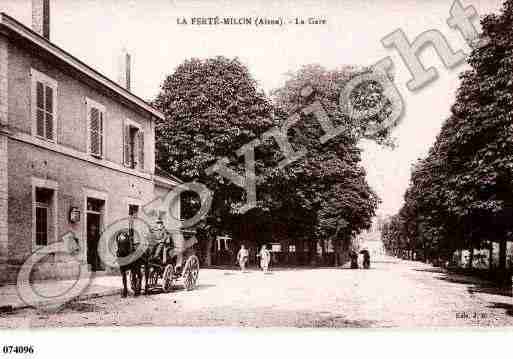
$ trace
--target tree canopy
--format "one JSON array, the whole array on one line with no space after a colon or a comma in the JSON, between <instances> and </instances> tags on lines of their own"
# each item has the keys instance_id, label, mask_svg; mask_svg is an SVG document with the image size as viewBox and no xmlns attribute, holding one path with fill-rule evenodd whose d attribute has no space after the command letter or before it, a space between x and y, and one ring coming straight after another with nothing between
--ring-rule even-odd
<instances>
[{"instance_id":1,"label":"tree canopy","mask_svg":"<svg viewBox=\"0 0 513 359\"><path fill-rule=\"evenodd\" d=\"M228 158L236 171L244 172L244 162L240 160L236 153L240 147L258 138L267 130L273 126L272 105L262 91L258 91L255 80L251 77L247 68L237 59L229 59L222 57L202 60L198 59L187 60L180 64L173 73L166 78L153 104L165 114L166 120L156 123L156 161L159 166L187 182L198 181L206 185L214 194L214 210L210 215L214 222L222 224L221 218L228 216L232 207L242 200L243 193L242 189L219 175L207 173L206 169L222 157ZM264 164L257 160L257 168L261 168Z\"/></svg>"},{"instance_id":2,"label":"tree canopy","mask_svg":"<svg viewBox=\"0 0 513 359\"><path fill-rule=\"evenodd\" d=\"M228 158L231 169L238 173L244 173L244 161L237 149L259 138L261 142L255 149L255 166L258 179L256 216L266 212L271 220L287 224L291 236L309 239L325 238L337 233L347 238L370 226L379 200L366 181L366 172L360 164L361 156L356 133L364 134L367 123L350 119L340 109L338 96L343 85L355 76L370 70L350 67L329 71L319 66L307 66L289 75L289 80L268 99L257 87L247 68L239 60L219 57L205 60L188 59L166 78L154 103L166 116L166 120L156 123L157 162L160 167L186 181L200 181L214 192L213 208L204 225L223 230L229 229L230 219L237 215L245 194L243 189L216 173L207 173L206 169L223 157ZM357 87L354 99L357 108L367 108L383 102L382 110L371 120L379 122L389 116L391 104L381 93L380 85L371 83ZM281 128L296 111L299 115L298 121L288 130L287 137L295 151L304 150L304 155L285 166L278 166L284 158L275 137L262 135L274 127ZM333 124L347 123L351 130L322 143L323 130L314 113L306 114L301 110L307 105L318 100ZM380 143L390 144L390 129L386 129L374 135L373 139ZM301 89L309 85L314 91L307 97L301 95Z\"/></svg>"},{"instance_id":3,"label":"tree canopy","mask_svg":"<svg viewBox=\"0 0 513 359\"><path fill-rule=\"evenodd\" d=\"M356 88L352 95L355 106L359 109L376 107L382 101L381 110L371 119L364 121L356 120L347 116L342 109L339 102L341 91L348 82L356 76L367 73L370 69L348 66L333 70L328 70L318 65L308 65L293 73L289 73L288 79L283 86L273 92L273 100L281 114L290 114L298 111L312 103L318 101L334 126L346 125L348 130L324 143L320 140L323 134L323 130L315 114L301 114L301 120L290 130L291 142L299 148L305 149L305 156L283 170L282 175L277 177L288 189L287 198L305 209L304 216L315 217L310 221L316 224L311 234L318 238L325 238L339 229L339 234L347 236L368 228L375 213L379 200L366 181L366 173L361 164L361 150L357 145L369 121L382 122L390 115L392 103L383 94L383 90L378 83L366 82ZM390 145L392 141L390 136L391 128L387 128L371 137L379 143ZM302 96L301 90L308 87L313 90L309 97Z\"/></svg>"}]
</instances>

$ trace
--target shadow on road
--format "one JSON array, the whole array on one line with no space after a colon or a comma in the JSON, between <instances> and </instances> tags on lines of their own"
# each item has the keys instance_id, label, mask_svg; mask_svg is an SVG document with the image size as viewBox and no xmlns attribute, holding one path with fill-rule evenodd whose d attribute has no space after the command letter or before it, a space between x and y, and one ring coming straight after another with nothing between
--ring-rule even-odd
<instances>
[{"instance_id":1,"label":"shadow on road","mask_svg":"<svg viewBox=\"0 0 513 359\"><path fill-rule=\"evenodd\" d=\"M462 284L467 285L467 291L472 294L477 293L484 293L488 294L504 296L509 297L513 297L513 291L511 286L501 287L490 281L486 281L475 278L448 273L444 273L446 274L437 278L439 279L453 283Z\"/></svg>"},{"instance_id":2,"label":"shadow on road","mask_svg":"<svg viewBox=\"0 0 513 359\"><path fill-rule=\"evenodd\" d=\"M303 327L326 328L370 328L374 326L378 322L367 320L350 320L346 319L342 316L330 316L330 317L319 319L314 320L310 323L306 325L300 325L297 327Z\"/></svg>"},{"instance_id":3,"label":"shadow on road","mask_svg":"<svg viewBox=\"0 0 513 359\"><path fill-rule=\"evenodd\" d=\"M151 288L150 287L149 292L146 296L150 296L162 294L168 294L163 291L162 287L158 286L157 287ZM199 284L190 291L199 291L210 288L215 287L216 287L216 285L210 284ZM173 294L171 293L186 291L185 286L182 284L174 284L172 291L169 293ZM142 293L141 296L145 296Z\"/></svg>"},{"instance_id":4,"label":"shadow on road","mask_svg":"<svg viewBox=\"0 0 513 359\"><path fill-rule=\"evenodd\" d=\"M102 306L93 303L79 302L75 301L71 301L71 302L66 303L64 307L60 312L59 314L70 312L74 312L87 313L103 311L105 308Z\"/></svg>"},{"instance_id":5,"label":"shadow on road","mask_svg":"<svg viewBox=\"0 0 513 359\"><path fill-rule=\"evenodd\" d=\"M438 273L446 273L446 271L441 268L437 267L432 267L434 268L421 268L413 269L414 271L421 272Z\"/></svg>"},{"instance_id":6,"label":"shadow on road","mask_svg":"<svg viewBox=\"0 0 513 359\"><path fill-rule=\"evenodd\" d=\"M199 291L210 288L215 287L216 287L216 285L210 284L198 284L192 291ZM186 290L183 284L177 284L179 285L175 285L173 289L173 292L181 291L185 291Z\"/></svg>"},{"instance_id":7,"label":"shadow on road","mask_svg":"<svg viewBox=\"0 0 513 359\"><path fill-rule=\"evenodd\" d=\"M222 306L216 308L215 313L210 313L209 318L213 321L208 324L209 326L248 327L284 327L307 328L359 328L390 327L393 325L385 325L381 322L368 319L358 319L348 318L343 314L326 310L321 311L313 310L286 310L277 308L273 306L259 306L247 311L240 311L231 306ZM195 317L193 313L191 317Z\"/></svg>"},{"instance_id":8,"label":"shadow on road","mask_svg":"<svg viewBox=\"0 0 513 359\"><path fill-rule=\"evenodd\" d=\"M484 286L482 287L478 287L468 288L469 293L483 293L502 296L513 297L513 288L511 287L490 287Z\"/></svg>"},{"instance_id":9,"label":"shadow on road","mask_svg":"<svg viewBox=\"0 0 513 359\"><path fill-rule=\"evenodd\" d=\"M437 276L433 278L452 283L467 285L467 291L472 294L477 293L481 293L504 296L509 297L513 297L513 288L511 285L507 286L501 286L491 281L466 275L451 272L441 268L425 268L421 269L412 269L415 271L441 274Z\"/></svg>"},{"instance_id":10,"label":"shadow on road","mask_svg":"<svg viewBox=\"0 0 513 359\"><path fill-rule=\"evenodd\" d=\"M504 310L505 315L513 316L513 304L509 304L513 295L513 287L510 285L502 286L492 281L472 276L459 273L455 273L442 268L433 268L417 268L412 270L418 272L433 273L432 278L446 282L464 285L468 294L486 294L500 297L483 297L489 303L486 308L495 309L500 309ZM507 301L502 303L501 300ZM502 297L507 297L503 299Z\"/></svg>"},{"instance_id":11,"label":"shadow on road","mask_svg":"<svg viewBox=\"0 0 513 359\"><path fill-rule=\"evenodd\" d=\"M489 308L498 309L502 309L506 310L506 314L510 316L513 316L513 305L511 304L496 302L492 302L490 306L487 307Z\"/></svg>"}]
</instances>

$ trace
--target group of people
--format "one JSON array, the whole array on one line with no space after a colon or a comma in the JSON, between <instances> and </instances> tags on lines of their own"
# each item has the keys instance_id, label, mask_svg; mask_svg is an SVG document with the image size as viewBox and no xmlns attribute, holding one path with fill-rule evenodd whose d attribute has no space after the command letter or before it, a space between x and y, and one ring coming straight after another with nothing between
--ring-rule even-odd
<instances>
[{"instance_id":1,"label":"group of people","mask_svg":"<svg viewBox=\"0 0 513 359\"><path fill-rule=\"evenodd\" d=\"M263 245L260 250L257 254L257 258L260 258L260 266L264 273L269 273L269 266L271 258L271 252L268 250L266 245ZM244 246L246 245L242 245L237 255L237 261L241 269L241 271L245 271L246 266L249 260L249 250Z\"/></svg>"},{"instance_id":2,"label":"group of people","mask_svg":"<svg viewBox=\"0 0 513 359\"><path fill-rule=\"evenodd\" d=\"M363 255L363 268L365 269L369 269L370 267L370 255L369 250L365 249L359 252ZM358 265L358 254L356 251L352 250L350 253L351 268L356 270L359 266Z\"/></svg>"}]
</instances>

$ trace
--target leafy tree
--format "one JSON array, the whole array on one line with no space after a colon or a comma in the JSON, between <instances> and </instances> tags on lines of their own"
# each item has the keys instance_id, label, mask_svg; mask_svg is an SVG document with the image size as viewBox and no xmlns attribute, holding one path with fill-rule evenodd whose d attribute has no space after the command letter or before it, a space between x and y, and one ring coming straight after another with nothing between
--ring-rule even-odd
<instances>
[{"instance_id":1,"label":"leafy tree","mask_svg":"<svg viewBox=\"0 0 513 359\"><path fill-rule=\"evenodd\" d=\"M258 138L263 139L262 144L255 148L256 173L258 177L257 208L243 215L245 219L264 220L284 224L290 237L309 240L312 254L316 248L315 243L328 237L349 240L352 236L369 227L378 203L377 197L365 180L365 172L360 165L361 157L355 136L345 133L324 144L319 141L323 133L313 114L303 115L288 135L294 148L306 149L304 157L282 168L277 165L284 157L272 136L264 140L262 134L276 125L281 126L292 113L301 109L306 104L318 100L336 125L344 122L354 129L351 133L364 132L367 123L351 121L338 109L338 95L342 86L354 76L367 70L355 70L351 68L331 72L315 66L308 66L291 77L284 86L274 93L275 107L256 86L246 67L237 60L219 58L203 60L194 59L185 61L164 82L154 104L166 114L166 120L157 124L157 163L165 170L187 181L198 180L213 191L214 199L211 213L197 228L210 244L215 234L225 231L232 231L241 221L239 210L244 198L244 191L230 181L216 174L207 174L205 170L222 157L228 158L233 169L239 173L244 173L244 161L235 154L241 146ZM377 85L371 83L357 88L354 100L357 108L367 108L383 101L382 111L373 120L379 123L389 115L391 103L380 95L382 89ZM373 137L377 142L390 144L389 130L384 130ZM310 85L315 90L309 98L300 95L300 88ZM206 263L210 264L210 245L206 245ZM189 206L191 213L195 206Z\"/></svg>"},{"instance_id":2,"label":"leafy tree","mask_svg":"<svg viewBox=\"0 0 513 359\"><path fill-rule=\"evenodd\" d=\"M481 239L500 242L500 269L505 270L506 248L506 240L510 240L513 229L511 218L513 214L513 199L510 194L513 190L513 35L513 1L509 0L504 3L502 14L486 16L482 21L483 37L486 41L485 45L473 50L468 61L473 68L461 76L462 83L458 91L456 102L452 109L456 135L449 138L450 147L448 151L449 158L458 158L459 166L452 171L451 179L454 185L449 194L456 198L454 212L464 220L467 234L476 245L481 245Z\"/></svg>"},{"instance_id":3,"label":"leafy tree","mask_svg":"<svg viewBox=\"0 0 513 359\"><path fill-rule=\"evenodd\" d=\"M513 234L513 196L513 108L513 13L513 0L506 0L500 14L487 15L482 21L482 46L473 49L468 61L472 68L460 75L461 81L451 115L446 121L426 159L420 161L413 172L409 195L416 208L416 215L406 217L406 221L424 224L423 242L437 251L449 251L459 248L474 248L483 246L490 242L500 242L500 270L505 271L506 244ZM404 205L409 206L408 199Z\"/></svg>"},{"instance_id":4,"label":"leafy tree","mask_svg":"<svg viewBox=\"0 0 513 359\"><path fill-rule=\"evenodd\" d=\"M267 130L273 126L272 105L263 92L257 89L257 85L246 67L237 59L228 59L222 56L206 60L190 59L179 65L171 75L167 76L153 104L165 114L166 120L156 123L156 162L160 167L187 182L200 181L214 193L212 211L198 226L198 232L205 237L207 244L205 261L209 265L212 240L217 234L227 230L235 209L243 201L244 193L243 189L217 174L207 174L206 169L215 163L219 158L226 157L236 172L244 173L244 161L237 156L236 152L241 146L258 138ZM259 159L256 164L257 170L261 172L264 165ZM189 196L189 200L196 198L195 196ZM192 206L191 211L196 207Z\"/></svg>"},{"instance_id":5,"label":"leafy tree","mask_svg":"<svg viewBox=\"0 0 513 359\"><path fill-rule=\"evenodd\" d=\"M289 136L296 150L305 149L305 156L282 170L275 169L277 182L271 180L267 183L281 188L277 191L284 193L282 210L294 219L293 223L314 223L301 234L311 240L311 253L316 252L316 241L320 240L324 249L324 238L345 239L346 249L350 238L362 230L370 227L379 199L366 182L366 171L360 166L361 151L357 146L358 141L355 135L364 133L368 122L356 121L345 114L339 105L339 95L345 84L355 76L370 70L350 67L329 71L318 65L309 65L302 68L297 72L289 74L289 78L281 89L273 91L273 99L281 116L281 124L286 120L284 114L301 113L300 120L289 130ZM382 102L382 110L372 120L379 123L384 121L391 112L391 102L383 96L381 87L374 83L366 83L356 89L355 107L359 109L370 108ZM330 121L336 126L344 124L349 130L322 144L320 140L324 133L315 113L306 115L300 111L316 101L320 103ZM386 129L371 137L379 143L390 144L390 129ZM314 91L309 97L302 96L302 89L309 87ZM340 246L337 240L335 247L338 259Z\"/></svg>"}]
</instances>

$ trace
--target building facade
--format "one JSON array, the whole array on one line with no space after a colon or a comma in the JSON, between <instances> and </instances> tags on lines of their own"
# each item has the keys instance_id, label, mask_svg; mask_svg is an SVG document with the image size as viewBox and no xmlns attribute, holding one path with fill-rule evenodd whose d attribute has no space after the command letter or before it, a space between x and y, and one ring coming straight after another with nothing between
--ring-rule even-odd
<instances>
[{"instance_id":1,"label":"building facade","mask_svg":"<svg viewBox=\"0 0 513 359\"><path fill-rule=\"evenodd\" d=\"M99 259L96 248L101 232L110 224L140 211L141 207L179 183L176 179L155 176L155 120L164 118L162 114L129 91L129 71L125 86L115 83L49 41L49 12L47 0L33 0L33 31L4 13L0 14L0 282L15 282L17 272L26 259L36 250L62 240L63 235L71 233L81 249L76 256L92 271L106 270ZM73 277L79 268L68 254L47 256L32 273L34 279Z\"/></svg>"}]
</instances>

